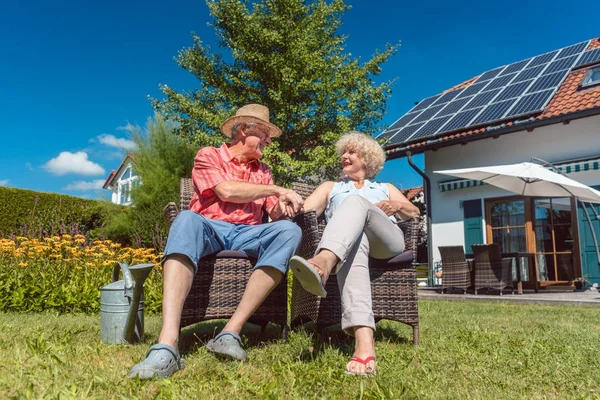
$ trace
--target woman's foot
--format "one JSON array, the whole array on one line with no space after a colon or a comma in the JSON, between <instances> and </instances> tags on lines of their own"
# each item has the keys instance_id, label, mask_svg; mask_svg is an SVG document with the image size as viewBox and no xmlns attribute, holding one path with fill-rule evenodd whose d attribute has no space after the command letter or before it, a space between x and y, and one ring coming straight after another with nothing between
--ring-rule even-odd
<instances>
[{"instance_id":1,"label":"woman's foot","mask_svg":"<svg viewBox=\"0 0 600 400\"><path fill-rule=\"evenodd\" d=\"M333 269L338 262L339 261L336 255L327 249L323 249L313 258L306 260L314 266L317 272L321 277L324 287Z\"/></svg>"},{"instance_id":2,"label":"woman's foot","mask_svg":"<svg viewBox=\"0 0 600 400\"><path fill-rule=\"evenodd\" d=\"M376 361L374 356L369 356L363 359L357 356L353 356L346 366L345 373L347 374L363 376L371 376L376 374Z\"/></svg>"},{"instance_id":3,"label":"woman's foot","mask_svg":"<svg viewBox=\"0 0 600 400\"><path fill-rule=\"evenodd\" d=\"M320 297L326 297L327 293L324 288L326 281L323 280L322 273L323 272L316 264L298 256L293 256L290 260L289 266L295 277L306 291Z\"/></svg>"},{"instance_id":4,"label":"woman's foot","mask_svg":"<svg viewBox=\"0 0 600 400\"><path fill-rule=\"evenodd\" d=\"M355 339L355 351L351 360L347 363L345 371L347 374L372 376L376 374L376 366L374 340L374 329L367 326L357 326L353 328Z\"/></svg>"},{"instance_id":5,"label":"woman's foot","mask_svg":"<svg viewBox=\"0 0 600 400\"><path fill-rule=\"evenodd\" d=\"M306 291L321 297L326 297L325 285L333 268L338 261L336 256L331 252L327 250L323 250L313 258L306 260L302 257L296 256L292 257L290 261L290 268Z\"/></svg>"}]
</instances>

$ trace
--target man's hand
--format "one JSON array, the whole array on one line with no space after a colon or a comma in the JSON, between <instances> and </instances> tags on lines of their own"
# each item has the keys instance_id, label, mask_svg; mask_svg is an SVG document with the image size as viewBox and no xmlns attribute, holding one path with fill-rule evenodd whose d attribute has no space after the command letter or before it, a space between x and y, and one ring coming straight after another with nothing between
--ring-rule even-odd
<instances>
[{"instance_id":1,"label":"man's hand","mask_svg":"<svg viewBox=\"0 0 600 400\"><path fill-rule=\"evenodd\" d=\"M304 201L300 195L290 189L286 189L279 195L279 206L285 216L289 218L293 218L297 213L301 211L303 207Z\"/></svg>"}]
</instances>

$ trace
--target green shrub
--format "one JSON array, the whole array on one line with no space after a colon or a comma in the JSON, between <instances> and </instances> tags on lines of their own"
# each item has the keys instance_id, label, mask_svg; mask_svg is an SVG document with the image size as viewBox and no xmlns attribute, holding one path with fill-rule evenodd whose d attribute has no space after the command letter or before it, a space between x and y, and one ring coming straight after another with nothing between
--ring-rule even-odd
<instances>
[{"instance_id":1,"label":"green shrub","mask_svg":"<svg viewBox=\"0 0 600 400\"><path fill-rule=\"evenodd\" d=\"M46 193L14 188L0 187L0 235L5 236L12 234L33 237L41 237L46 233L50 235L64 233L80 233L97 230L101 227L103 218L101 206L101 202L97 200L88 200L62 194Z\"/></svg>"}]
</instances>

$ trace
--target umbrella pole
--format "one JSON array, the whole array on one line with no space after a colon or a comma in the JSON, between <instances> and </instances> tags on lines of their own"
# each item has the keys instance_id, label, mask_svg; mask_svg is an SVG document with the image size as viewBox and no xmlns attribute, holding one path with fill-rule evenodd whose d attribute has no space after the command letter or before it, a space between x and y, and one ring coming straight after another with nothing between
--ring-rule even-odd
<instances>
[{"instance_id":1,"label":"umbrella pole","mask_svg":"<svg viewBox=\"0 0 600 400\"><path fill-rule=\"evenodd\" d=\"M587 220L589 224L592 237L594 244L597 260L599 266L600 268L600 252L596 235L592 222L586 207L586 203L576 198L581 204ZM547 167L551 167L555 172L566 177L567 175L554 166L553 164L542 159L532 157L531 160L540 162L543 165ZM593 210L597 219L599 219L598 215L592 205L592 210Z\"/></svg>"}]
</instances>

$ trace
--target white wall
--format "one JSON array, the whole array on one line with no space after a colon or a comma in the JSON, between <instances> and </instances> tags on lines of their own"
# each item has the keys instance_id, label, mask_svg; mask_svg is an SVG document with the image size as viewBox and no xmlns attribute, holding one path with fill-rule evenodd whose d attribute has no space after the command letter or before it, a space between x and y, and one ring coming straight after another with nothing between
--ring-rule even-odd
<instances>
[{"instance_id":1,"label":"white wall","mask_svg":"<svg viewBox=\"0 0 600 400\"><path fill-rule=\"evenodd\" d=\"M465 145L459 145L443 148L437 151L430 151L425 154L425 171L431 180L432 224L432 245L434 261L440 259L438 246L447 245L464 245L463 209L460 207L461 201L494 197L513 196L513 193L488 185L470 188L441 192L438 182L454 178L444 175L434 174L433 171L438 170L516 163L530 161L532 156L551 162L587 157L600 156L600 115L573 121L568 125L559 124L538 128L531 132L521 131L501 136L496 139L485 139L472 142ZM569 177L588 185L600 185L600 171L585 171L568 174Z\"/></svg>"}]
</instances>

